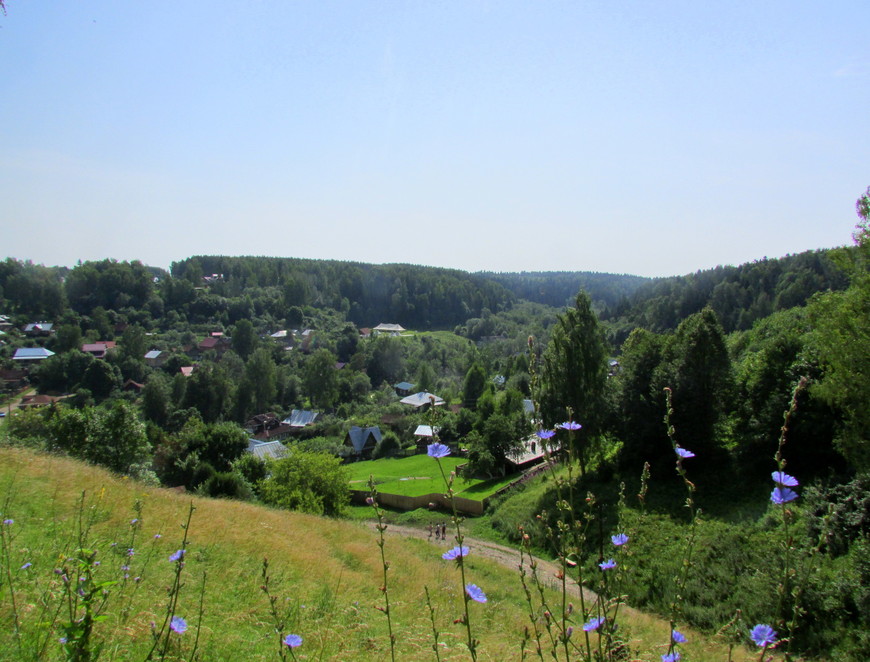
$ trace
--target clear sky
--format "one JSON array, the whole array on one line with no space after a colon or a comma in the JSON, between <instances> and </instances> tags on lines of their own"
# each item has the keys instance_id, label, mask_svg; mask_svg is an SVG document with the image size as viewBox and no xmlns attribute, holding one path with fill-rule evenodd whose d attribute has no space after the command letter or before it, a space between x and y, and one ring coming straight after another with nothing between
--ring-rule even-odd
<instances>
[{"instance_id":1,"label":"clear sky","mask_svg":"<svg viewBox=\"0 0 870 662\"><path fill-rule=\"evenodd\" d=\"M6 0L7 15L0 20L0 255L55 266L108 257L164 267L195 254L266 255L425 264L476 271L585 270L646 275L670 275L850 243L855 224L854 201L870 183L870 1L655 1L405 1L175 0L144 3L113 0Z\"/></svg>"}]
</instances>

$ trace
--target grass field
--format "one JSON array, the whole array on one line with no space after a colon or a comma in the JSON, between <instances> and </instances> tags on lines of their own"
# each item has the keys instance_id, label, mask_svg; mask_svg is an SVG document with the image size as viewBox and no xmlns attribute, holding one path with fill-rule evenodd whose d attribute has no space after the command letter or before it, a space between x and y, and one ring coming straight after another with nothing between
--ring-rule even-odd
<instances>
[{"instance_id":1,"label":"grass field","mask_svg":"<svg viewBox=\"0 0 870 662\"><path fill-rule=\"evenodd\" d=\"M446 492L445 484L436 461L427 455L421 454L406 458L386 458L378 460L358 462L348 466L352 489L367 489L369 477L373 478L379 492L407 496L419 496ZM456 478L453 487L457 496L475 500L482 500L517 478L513 476L490 480ZM443 469L447 475L466 460L449 456L441 459Z\"/></svg>"}]
</instances>

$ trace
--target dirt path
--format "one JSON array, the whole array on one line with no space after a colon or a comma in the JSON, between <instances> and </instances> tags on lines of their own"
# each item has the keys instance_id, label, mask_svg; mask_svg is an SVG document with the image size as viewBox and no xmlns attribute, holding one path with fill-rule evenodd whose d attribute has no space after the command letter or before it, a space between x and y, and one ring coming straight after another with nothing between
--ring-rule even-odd
<instances>
[{"instance_id":1,"label":"dirt path","mask_svg":"<svg viewBox=\"0 0 870 662\"><path fill-rule=\"evenodd\" d=\"M466 536L462 543L470 548L470 553L496 562L514 571L518 571L520 562L520 553L517 549L480 539ZM540 581L553 590L560 590L561 585L559 564L536 557L537 565L537 571ZM400 536L404 538L413 537L421 539L429 539L428 530L422 527L412 527L393 524L389 524L385 533L386 537L395 536ZM431 539L432 546L446 550L455 546L455 540L449 533L447 541ZM567 586L568 593L575 598L580 598L580 588L571 581ZM583 600L590 605L598 596L591 590L584 588ZM366 525L376 531L376 522L370 520ZM525 564L526 572L530 573L529 558L525 557Z\"/></svg>"},{"instance_id":2,"label":"dirt path","mask_svg":"<svg viewBox=\"0 0 870 662\"><path fill-rule=\"evenodd\" d=\"M8 401L2 405L2 409L9 415L12 411L18 409L23 397L36 393L36 388L31 386L21 391Z\"/></svg>"}]
</instances>

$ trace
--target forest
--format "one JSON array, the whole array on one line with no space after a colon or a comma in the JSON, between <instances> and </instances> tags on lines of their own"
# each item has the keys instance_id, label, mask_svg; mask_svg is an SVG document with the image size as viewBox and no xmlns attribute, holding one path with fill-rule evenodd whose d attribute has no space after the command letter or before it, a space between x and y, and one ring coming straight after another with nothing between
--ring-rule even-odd
<instances>
[{"instance_id":1,"label":"forest","mask_svg":"<svg viewBox=\"0 0 870 662\"><path fill-rule=\"evenodd\" d=\"M866 489L870 467L870 197L858 200L859 224L851 247L803 253L661 279L593 273L470 273L430 267L264 257L195 256L172 265L170 271L108 259L67 268L42 266L10 258L0 263L0 330L5 442L67 454L152 483L334 515L344 512L346 495L312 481L354 458L346 441L351 426L381 429L373 458L416 452L415 428L430 418L400 402L398 383L444 400L436 419L441 441L466 453L468 475L503 476L508 459L535 429L574 420L583 424L570 443L580 462L582 494L594 486L606 493L621 482L636 485L645 462L654 479L672 474L671 436L692 451L698 498L714 526L733 526L726 536L764 537L767 526L759 513L742 513L743 499L725 505L719 485L745 485L747 496L765 490L777 448L782 448L784 411L792 406L785 447L789 472L811 487L801 512L802 544L824 557L819 573L803 591L828 626L848 634L839 642L841 660L870 657L870 568L865 561L870 531L870 498ZM294 411L316 411L316 422L287 432L300 471L269 471L267 463L246 452L250 437L268 417L279 421ZM693 613L696 624L715 629L727 616L709 595L697 594ZM806 620L795 631L796 645L812 654L826 650L823 631ZM493 507L492 526L507 539L517 536L514 507L507 501ZM631 600L654 609L663 608L651 575L639 576ZM750 553L738 543L738 550L710 552L707 570ZM706 584L728 593L741 578L721 571ZM12 409L24 394L44 396L46 406ZM381 323L402 325L398 333L371 332ZM763 613L768 601L754 594L751 609ZM299 495L300 474L307 474L309 497ZM836 574L841 580L832 588L824 579ZM34 359L21 350L45 350Z\"/></svg>"}]
</instances>

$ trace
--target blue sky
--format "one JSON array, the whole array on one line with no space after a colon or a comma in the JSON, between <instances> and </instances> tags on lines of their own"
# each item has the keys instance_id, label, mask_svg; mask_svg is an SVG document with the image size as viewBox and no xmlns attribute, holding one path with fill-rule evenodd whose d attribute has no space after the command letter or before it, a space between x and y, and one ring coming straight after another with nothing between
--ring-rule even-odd
<instances>
[{"instance_id":1,"label":"blue sky","mask_svg":"<svg viewBox=\"0 0 870 662\"><path fill-rule=\"evenodd\" d=\"M425 264L470 270L582 270L664 276L849 243L855 224L854 201L870 183L870 4L866 0L819 2L459 2L293 2L286 0L151 2L6 0L7 14L0 19L0 236L3 255L50 265L109 257L163 266L195 254L267 255Z\"/></svg>"}]
</instances>

